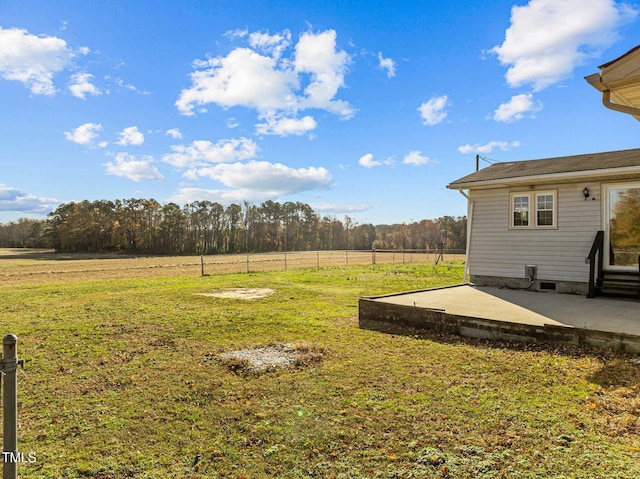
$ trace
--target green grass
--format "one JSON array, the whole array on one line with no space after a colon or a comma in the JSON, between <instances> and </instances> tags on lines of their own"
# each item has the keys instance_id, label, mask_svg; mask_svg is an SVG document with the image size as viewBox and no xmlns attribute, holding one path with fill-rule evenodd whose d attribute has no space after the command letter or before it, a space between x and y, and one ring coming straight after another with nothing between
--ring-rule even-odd
<instances>
[{"instance_id":1,"label":"green grass","mask_svg":"<svg viewBox=\"0 0 640 479\"><path fill-rule=\"evenodd\" d=\"M5 332L19 335L18 354L28 362L19 375L19 450L37 454L36 463L19 465L19 477L30 478L352 478L549 478L634 478L640 476L640 373L626 355L591 350L493 343L441 336L401 337L357 328L358 297L454 284L461 280L462 266L413 264L324 268L268 273L77 282L1 287L0 317ZM286 343L310 345L323 356L304 367L259 374L237 374L215 358L222 352ZM274 288L274 296L256 301L211 298L193 294L234 287Z\"/></svg>"}]
</instances>

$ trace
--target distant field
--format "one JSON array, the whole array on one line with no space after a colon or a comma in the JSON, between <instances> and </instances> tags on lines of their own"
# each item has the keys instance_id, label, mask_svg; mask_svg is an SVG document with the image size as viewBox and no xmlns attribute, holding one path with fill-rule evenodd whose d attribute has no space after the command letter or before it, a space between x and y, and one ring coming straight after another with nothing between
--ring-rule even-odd
<instances>
[{"instance_id":1,"label":"distant field","mask_svg":"<svg viewBox=\"0 0 640 479\"><path fill-rule=\"evenodd\" d=\"M453 284L462 281L462 261L333 266L200 276L199 262L180 258L53 260L3 257L0 261L0 322L3 332L19 335L18 353L27 363L19 373L19 450L36 455L36 462L18 465L19 478L117 479L204 478L354 478L605 478L640 478L640 371L628 355L584 349L496 343L445 336L402 337L357 328L358 297ZM244 361L223 359L223 353L286 347L304 353L290 368L252 373ZM261 299L247 300L211 296L237 289L271 292ZM129 262L144 271L137 277L126 277L138 269L123 266ZM13 269L31 269L32 274L20 278Z\"/></svg>"},{"instance_id":2,"label":"distant field","mask_svg":"<svg viewBox=\"0 0 640 479\"><path fill-rule=\"evenodd\" d=\"M188 275L201 275L203 270L206 275L268 271L281 271L297 268L354 265L422 262L433 263L440 257L434 252L350 251L290 252L286 253L188 256L141 256L110 254L55 254L52 250L34 249L0 249L0 282L19 284L29 282L33 283L53 281L80 281L86 279L109 279ZM464 260L464 253L452 254L444 254L440 261L445 262Z\"/></svg>"}]
</instances>

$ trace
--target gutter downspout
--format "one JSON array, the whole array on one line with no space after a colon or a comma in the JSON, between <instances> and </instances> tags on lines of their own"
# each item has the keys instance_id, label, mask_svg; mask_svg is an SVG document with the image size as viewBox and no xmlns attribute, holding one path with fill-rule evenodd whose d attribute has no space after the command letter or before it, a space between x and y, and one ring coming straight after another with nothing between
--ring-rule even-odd
<instances>
[{"instance_id":1,"label":"gutter downspout","mask_svg":"<svg viewBox=\"0 0 640 479\"><path fill-rule=\"evenodd\" d=\"M611 90L603 90L602 103L607 108L616 111L632 115L637 117L640 116L640 108L636 108L615 103L611 101Z\"/></svg>"},{"instance_id":2,"label":"gutter downspout","mask_svg":"<svg viewBox=\"0 0 640 479\"><path fill-rule=\"evenodd\" d=\"M465 256L465 264L463 282L465 285L468 281L467 280L469 276L469 259L471 239L472 224L474 207L474 202L469 198L471 197L460 188L459 193L461 194L466 198L468 203L467 210L467 236Z\"/></svg>"}]
</instances>

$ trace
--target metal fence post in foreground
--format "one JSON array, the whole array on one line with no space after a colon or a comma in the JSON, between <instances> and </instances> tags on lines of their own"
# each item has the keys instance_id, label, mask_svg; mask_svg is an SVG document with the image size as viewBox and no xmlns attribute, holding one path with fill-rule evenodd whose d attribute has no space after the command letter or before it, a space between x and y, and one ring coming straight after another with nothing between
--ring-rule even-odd
<instances>
[{"instance_id":1,"label":"metal fence post in foreground","mask_svg":"<svg viewBox=\"0 0 640 479\"><path fill-rule=\"evenodd\" d=\"M18 456L17 443L17 366L24 363L17 358L17 336L12 334L4 336L3 343L2 365L1 370L3 374L3 451L3 479L17 479L17 460Z\"/></svg>"}]
</instances>

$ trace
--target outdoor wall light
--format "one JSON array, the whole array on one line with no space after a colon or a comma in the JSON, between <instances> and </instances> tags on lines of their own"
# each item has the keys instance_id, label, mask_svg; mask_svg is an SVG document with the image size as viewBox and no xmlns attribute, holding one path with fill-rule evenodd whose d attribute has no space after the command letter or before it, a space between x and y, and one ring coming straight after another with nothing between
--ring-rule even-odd
<instances>
[{"instance_id":1,"label":"outdoor wall light","mask_svg":"<svg viewBox=\"0 0 640 479\"><path fill-rule=\"evenodd\" d=\"M585 199L585 201L589 198L590 194L589 190L586 186L583 190L583 194Z\"/></svg>"}]
</instances>

